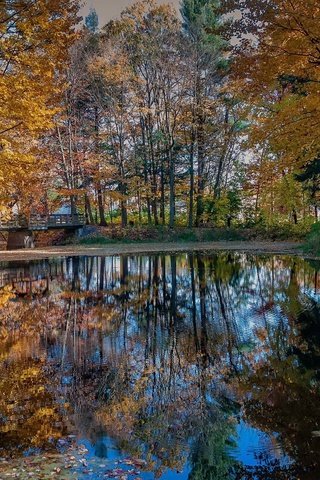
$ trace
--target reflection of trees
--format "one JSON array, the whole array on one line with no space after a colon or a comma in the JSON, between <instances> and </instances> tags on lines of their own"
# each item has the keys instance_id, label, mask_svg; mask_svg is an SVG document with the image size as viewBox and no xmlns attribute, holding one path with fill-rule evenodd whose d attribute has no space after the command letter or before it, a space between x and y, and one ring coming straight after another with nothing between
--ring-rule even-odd
<instances>
[{"instance_id":1,"label":"reflection of trees","mask_svg":"<svg viewBox=\"0 0 320 480\"><path fill-rule=\"evenodd\" d=\"M295 297L290 297L286 307L291 320L290 324L284 330L282 322L268 330L268 343L259 347L260 362L255 362L253 356L246 366L246 373L240 381L240 387L241 397L245 395L244 409L246 417L250 422L263 430L278 433L288 455L296 460L296 474L301 478L312 478L314 472L319 471L320 465L319 459L320 439L316 432L320 430L320 407L319 403L320 389L319 379L320 367L320 309L318 304L313 300L303 297L297 297L298 292L296 278L292 278L288 288ZM292 478L297 478L292 471Z\"/></svg>"},{"instance_id":2,"label":"reflection of trees","mask_svg":"<svg viewBox=\"0 0 320 480\"><path fill-rule=\"evenodd\" d=\"M69 405L77 430L90 437L99 450L99 435L106 430L121 446L134 455L146 455L150 466L159 474L167 467L181 469L190 451L191 480L227 478L228 472L240 467L228 457L225 448L235 428L229 417L235 408L233 398L244 403L244 412L249 420L263 430L279 432L291 456L303 464L304 450L320 450L310 431L320 429L313 417L319 418L317 377L318 361L318 313L316 304L301 305L302 291L314 293L314 269L299 259L258 257L235 254L206 255L191 254L178 256L104 257L74 258L43 264L45 277L50 279L46 293L22 297L17 291L13 302L10 293L0 314L0 334L7 349L0 348L1 359L18 371L22 360L32 364L40 359L49 370L41 370L43 375L50 371L50 402L59 404L62 397ZM28 432L19 426L22 446L28 443ZM3 428L9 428L6 414L2 415ZM23 408L23 396L17 398L18 408ZM8 407L4 399L0 411ZM299 405L299 398L303 398L304 406ZM22 392L27 388L21 383ZM39 404L45 401L39 396Z\"/></svg>"},{"instance_id":3,"label":"reflection of trees","mask_svg":"<svg viewBox=\"0 0 320 480\"><path fill-rule=\"evenodd\" d=\"M232 469L236 468L237 464L228 454L225 447L230 444L230 439L234 432L234 425L220 412L215 411L210 413L206 419L204 424L197 426L200 433L192 448L191 463L191 472L189 476L189 480L220 480L229 479Z\"/></svg>"},{"instance_id":4,"label":"reflection of trees","mask_svg":"<svg viewBox=\"0 0 320 480\"><path fill-rule=\"evenodd\" d=\"M0 370L0 455L9 451L11 454L37 448L54 448L55 441L66 433L66 425L64 421L65 407L57 405L54 392L56 385L42 361L32 360L28 361L18 361L8 366L3 364Z\"/></svg>"}]
</instances>

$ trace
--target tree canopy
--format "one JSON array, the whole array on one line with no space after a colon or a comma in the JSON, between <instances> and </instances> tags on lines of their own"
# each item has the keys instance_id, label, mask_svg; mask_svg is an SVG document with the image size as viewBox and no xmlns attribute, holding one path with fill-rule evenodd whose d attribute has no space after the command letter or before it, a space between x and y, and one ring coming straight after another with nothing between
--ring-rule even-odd
<instances>
[{"instance_id":1,"label":"tree canopy","mask_svg":"<svg viewBox=\"0 0 320 480\"><path fill-rule=\"evenodd\" d=\"M113 224L138 224L198 227L205 226L302 225L302 231L317 218L318 211L316 162L319 156L319 6L315 0L273 0L236 2L232 0L182 0L180 15L170 6L149 0L136 2L100 29L96 12L92 9L81 26L75 31L79 6L77 0L25 2L11 0L1 4L0 17L0 89L2 101L0 107L0 198L2 210L14 208L23 213L48 212L70 201L72 210L85 212L88 223Z\"/></svg>"}]
</instances>

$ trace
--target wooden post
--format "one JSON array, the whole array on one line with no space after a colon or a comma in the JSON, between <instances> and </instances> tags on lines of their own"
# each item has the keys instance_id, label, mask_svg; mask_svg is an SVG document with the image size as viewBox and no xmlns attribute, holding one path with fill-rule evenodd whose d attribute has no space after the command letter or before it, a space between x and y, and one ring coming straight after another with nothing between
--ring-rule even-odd
<instances>
[{"instance_id":1,"label":"wooden post","mask_svg":"<svg viewBox=\"0 0 320 480\"><path fill-rule=\"evenodd\" d=\"M8 235L7 246L7 250L13 250L27 248L34 248L34 244L33 233L32 231L26 229L22 229L22 230L13 231L9 231Z\"/></svg>"}]
</instances>

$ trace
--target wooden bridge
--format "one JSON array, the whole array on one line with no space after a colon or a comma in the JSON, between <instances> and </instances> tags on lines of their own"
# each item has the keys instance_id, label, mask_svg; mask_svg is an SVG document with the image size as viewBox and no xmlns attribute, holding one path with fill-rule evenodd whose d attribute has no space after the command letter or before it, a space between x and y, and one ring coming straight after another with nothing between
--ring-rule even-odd
<instances>
[{"instance_id":1,"label":"wooden bridge","mask_svg":"<svg viewBox=\"0 0 320 480\"><path fill-rule=\"evenodd\" d=\"M28 218L17 215L7 219L0 219L0 231L15 231L22 230L39 231L53 229L69 228L73 229L82 227L85 223L85 217L81 214L52 214L48 215L32 215Z\"/></svg>"},{"instance_id":2,"label":"wooden bridge","mask_svg":"<svg viewBox=\"0 0 320 480\"><path fill-rule=\"evenodd\" d=\"M85 217L81 214L51 214L47 215L32 215L28 218L18 215L14 216L9 219L0 217L0 232L8 232L7 245L7 249L32 248L34 247L34 242L33 233L37 231L45 231L55 229L60 229L75 230L84 226L85 224Z\"/></svg>"}]
</instances>

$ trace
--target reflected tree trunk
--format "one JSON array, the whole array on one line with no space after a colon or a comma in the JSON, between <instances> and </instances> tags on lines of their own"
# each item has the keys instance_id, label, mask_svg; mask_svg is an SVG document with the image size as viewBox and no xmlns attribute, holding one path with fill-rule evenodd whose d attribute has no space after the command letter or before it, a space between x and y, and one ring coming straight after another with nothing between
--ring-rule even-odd
<instances>
[{"instance_id":1,"label":"reflected tree trunk","mask_svg":"<svg viewBox=\"0 0 320 480\"><path fill-rule=\"evenodd\" d=\"M190 276L191 285L192 301L192 321L193 325L194 341L196 352L197 354L199 351L199 341L197 327L197 316L196 295L195 277L194 268L194 255L190 254L189 258Z\"/></svg>"},{"instance_id":2,"label":"reflected tree trunk","mask_svg":"<svg viewBox=\"0 0 320 480\"><path fill-rule=\"evenodd\" d=\"M208 367L209 363L208 344L207 320L206 305L206 292L207 288L206 279L206 273L205 264L201 256L199 254L197 257L198 272L199 286L200 308L201 331L200 336L200 349L202 360L202 365L204 369Z\"/></svg>"}]
</instances>

